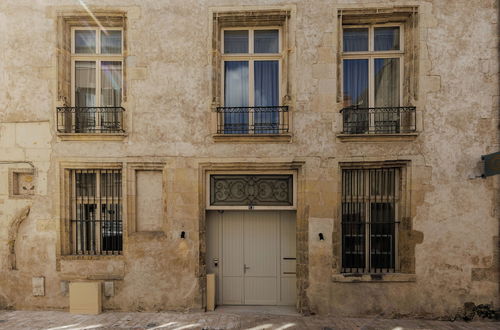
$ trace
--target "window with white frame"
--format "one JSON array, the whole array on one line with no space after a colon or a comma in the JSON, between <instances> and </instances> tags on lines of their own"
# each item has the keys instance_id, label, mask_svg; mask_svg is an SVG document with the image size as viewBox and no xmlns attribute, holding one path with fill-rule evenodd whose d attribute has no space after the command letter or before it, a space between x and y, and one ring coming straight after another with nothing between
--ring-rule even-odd
<instances>
[{"instance_id":1,"label":"window with white frame","mask_svg":"<svg viewBox=\"0 0 500 330\"><path fill-rule=\"evenodd\" d=\"M283 130L283 114L280 107L281 94L280 89L281 67L282 57L281 34L280 28L268 27L260 28L228 28L222 30L222 67L223 77L222 81L223 101L223 128L220 132L232 134L277 134Z\"/></svg>"},{"instance_id":2,"label":"window with white frame","mask_svg":"<svg viewBox=\"0 0 500 330\"><path fill-rule=\"evenodd\" d=\"M72 106L77 108L73 124L77 133L88 132L112 132L121 130L121 109L123 78L123 28L85 28L73 27L72 32L71 54L72 74Z\"/></svg>"},{"instance_id":3,"label":"window with white frame","mask_svg":"<svg viewBox=\"0 0 500 330\"><path fill-rule=\"evenodd\" d=\"M342 201L341 205L342 235L342 272L349 273L373 273L380 272L384 273L396 271L397 249L397 236L399 220L399 206L401 191L402 167L355 167L355 168L342 168Z\"/></svg>"},{"instance_id":4,"label":"window with white frame","mask_svg":"<svg viewBox=\"0 0 500 330\"><path fill-rule=\"evenodd\" d=\"M344 110L344 132L349 133L400 133L410 119L406 113L412 111L401 106L404 100L402 96L404 55L403 24L391 23L389 24L349 25L342 26L342 87Z\"/></svg>"},{"instance_id":5,"label":"window with white frame","mask_svg":"<svg viewBox=\"0 0 500 330\"><path fill-rule=\"evenodd\" d=\"M71 189L69 194L70 202L70 238L71 254L90 255L121 254L123 241L122 214L122 181L120 169L76 169L69 171L70 185Z\"/></svg>"}]
</instances>

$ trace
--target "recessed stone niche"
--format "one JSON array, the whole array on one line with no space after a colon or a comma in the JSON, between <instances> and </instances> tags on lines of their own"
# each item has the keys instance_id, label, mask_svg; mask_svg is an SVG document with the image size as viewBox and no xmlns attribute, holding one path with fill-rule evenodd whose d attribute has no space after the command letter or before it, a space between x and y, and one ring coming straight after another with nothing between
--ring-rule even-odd
<instances>
[{"instance_id":1,"label":"recessed stone niche","mask_svg":"<svg viewBox=\"0 0 500 330\"><path fill-rule=\"evenodd\" d=\"M10 197L19 198L29 198L35 194L35 176L33 170L29 169L10 169L10 178L9 183Z\"/></svg>"}]
</instances>

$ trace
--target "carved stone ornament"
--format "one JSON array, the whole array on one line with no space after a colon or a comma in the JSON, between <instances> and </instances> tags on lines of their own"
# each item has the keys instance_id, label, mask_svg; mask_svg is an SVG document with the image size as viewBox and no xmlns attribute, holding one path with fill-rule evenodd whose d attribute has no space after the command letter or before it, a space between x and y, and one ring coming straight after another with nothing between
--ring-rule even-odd
<instances>
[{"instance_id":1,"label":"carved stone ornament","mask_svg":"<svg viewBox=\"0 0 500 330\"><path fill-rule=\"evenodd\" d=\"M293 206L293 175L210 175L210 206Z\"/></svg>"}]
</instances>

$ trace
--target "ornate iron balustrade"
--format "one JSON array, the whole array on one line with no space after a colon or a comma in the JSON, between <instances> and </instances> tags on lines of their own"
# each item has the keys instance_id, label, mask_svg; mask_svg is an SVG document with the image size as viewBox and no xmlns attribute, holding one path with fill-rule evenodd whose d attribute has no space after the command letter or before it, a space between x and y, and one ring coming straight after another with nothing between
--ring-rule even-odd
<instances>
[{"instance_id":1,"label":"ornate iron balustrade","mask_svg":"<svg viewBox=\"0 0 500 330\"><path fill-rule=\"evenodd\" d=\"M217 107L217 134L247 134L251 135L268 134L279 134L288 133L289 129L289 125L288 106L258 106L254 107Z\"/></svg>"},{"instance_id":2,"label":"ornate iron balustrade","mask_svg":"<svg viewBox=\"0 0 500 330\"><path fill-rule=\"evenodd\" d=\"M124 132L123 125L123 112L126 110L122 107L57 107L57 131L61 133L120 133Z\"/></svg>"},{"instance_id":3,"label":"ornate iron balustrade","mask_svg":"<svg viewBox=\"0 0 500 330\"><path fill-rule=\"evenodd\" d=\"M343 118L343 134L391 134L410 133L416 131L416 108L413 106L405 107L375 107L369 108L349 107L341 110Z\"/></svg>"}]
</instances>

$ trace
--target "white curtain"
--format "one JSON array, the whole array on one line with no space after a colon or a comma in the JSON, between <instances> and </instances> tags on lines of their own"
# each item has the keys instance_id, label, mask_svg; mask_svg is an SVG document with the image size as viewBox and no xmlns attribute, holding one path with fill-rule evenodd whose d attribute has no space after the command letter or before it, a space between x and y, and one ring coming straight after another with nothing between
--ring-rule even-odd
<instances>
[{"instance_id":1,"label":"white curtain","mask_svg":"<svg viewBox=\"0 0 500 330\"><path fill-rule=\"evenodd\" d=\"M380 110L375 113L375 130L382 133L398 133L400 124L400 115L398 107L400 106L400 81L399 58L380 58L374 60L375 88L374 93L375 107L393 107L393 109L384 109Z\"/></svg>"},{"instance_id":2,"label":"white curtain","mask_svg":"<svg viewBox=\"0 0 500 330\"><path fill-rule=\"evenodd\" d=\"M399 58L380 58L374 60L375 88L374 94L375 98L375 107L399 107L399 87L400 83L399 64Z\"/></svg>"},{"instance_id":3,"label":"white curtain","mask_svg":"<svg viewBox=\"0 0 500 330\"><path fill-rule=\"evenodd\" d=\"M81 107L91 107L96 106L96 61L76 61L75 64L75 105Z\"/></svg>"},{"instance_id":4,"label":"white curtain","mask_svg":"<svg viewBox=\"0 0 500 330\"><path fill-rule=\"evenodd\" d=\"M96 107L96 62L92 61L77 61L75 64L75 106L80 107L75 114L75 132L79 133L92 132L96 129L96 115L94 110L87 107Z\"/></svg>"},{"instance_id":5,"label":"white curtain","mask_svg":"<svg viewBox=\"0 0 500 330\"><path fill-rule=\"evenodd\" d=\"M226 61L225 66L224 103L225 107L248 107L249 97L248 93L249 89L248 83L249 79L249 65L248 61ZM234 134L244 134L248 132L248 109L230 109L224 115L224 129L225 133Z\"/></svg>"},{"instance_id":6,"label":"white curtain","mask_svg":"<svg viewBox=\"0 0 500 330\"><path fill-rule=\"evenodd\" d=\"M101 106L121 106L122 77L122 63L118 61L108 62L103 61L101 64Z\"/></svg>"},{"instance_id":7,"label":"white curtain","mask_svg":"<svg viewBox=\"0 0 500 330\"><path fill-rule=\"evenodd\" d=\"M118 61L108 62L103 61L101 64L101 107L117 107L121 106L122 80L122 63ZM121 129L120 116L119 109L105 109L101 116L101 129L105 131L113 131Z\"/></svg>"},{"instance_id":8,"label":"white curtain","mask_svg":"<svg viewBox=\"0 0 500 330\"><path fill-rule=\"evenodd\" d=\"M255 92L254 96L255 100L255 106L260 107L273 107L279 105L279 61L274 60L272 61L254 61L254 82ZM270 134L274 134L278 133L279 123L279 116L278 109L274 108L261 109L257 108L254 113L254 117L255 133L261 134L265 133Z\"/></svg>"}]
</instances>

